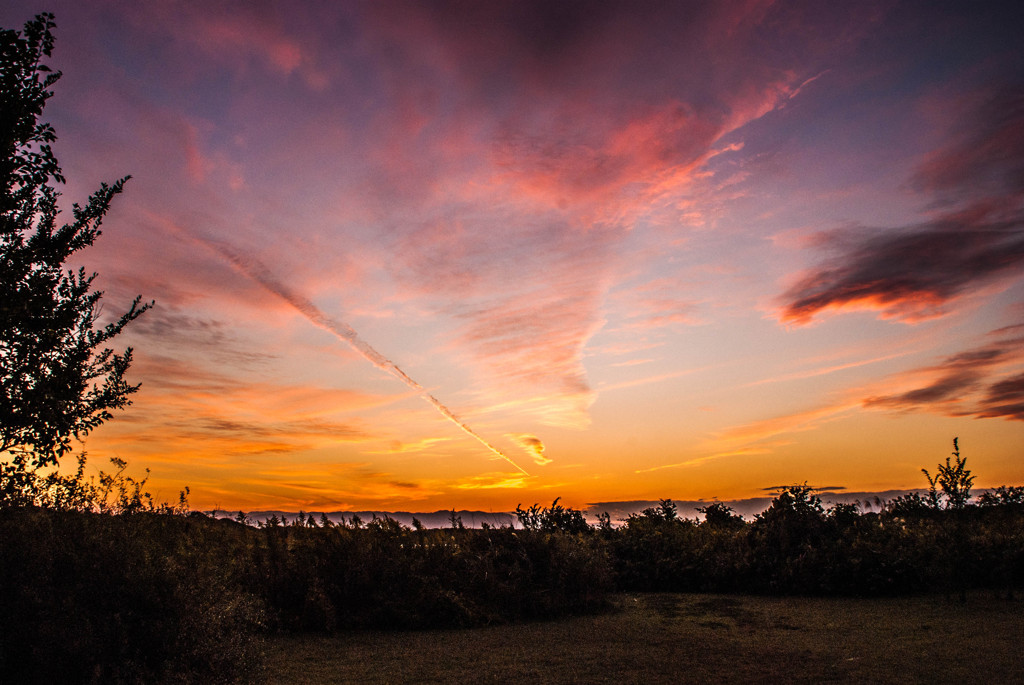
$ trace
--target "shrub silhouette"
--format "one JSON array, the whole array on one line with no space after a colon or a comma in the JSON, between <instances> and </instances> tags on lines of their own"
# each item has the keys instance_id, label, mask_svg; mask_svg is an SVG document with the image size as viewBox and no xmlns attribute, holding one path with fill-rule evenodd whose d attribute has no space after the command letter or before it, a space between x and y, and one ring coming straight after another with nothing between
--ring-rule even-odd
<instances>
[{"instance_id":1,"label":"shrub silhouette","mask_svg":"<svg viewBox=\"0 0 1024 685\"><path fill-rule=\"evenodd\" d=\"M951 465L950 456L946 458L945 465L938 464L936 476L932 477L926 469L921 469L929 483L928 501L935 509L940 507L940 497L936 485L940 487L946 508L959 509L966 507L970 499L970 492L974 478L966 467L966 459L960 456L958 438L954 438L952 455L956 460Z\"/></svg>"},{"instance_id":2,"label":"shrub silhouette","mask_svg":"<svg viewBox=\"0 0 1024 685\"><path fill-rule=\"evenodd\" d=\"M515 511L518 522L526 530L553 532L557 531L572 534L591 532L582 512L558 504L560 498L556 498L550 507L541 508L538 503L525 510L518 504Z\"/></svg>"},{"instance_id":3,"label":"shrub silhouette","mask_svg":"<svg viewBox=\"0 0 1024 685\"><path fill-rule=\"evenodd\" d=\"M0 557L0 612L15 630L8 631L0 643L0 671L9 682L227 682L258 676L261 666L259 628L262 622L260 604L237 585L231 565L239 540L199 521L180 516L140 513L124 516L27 508L0 509L0 536L3 540L3 553Z\"/></svg>"}]
</instances>

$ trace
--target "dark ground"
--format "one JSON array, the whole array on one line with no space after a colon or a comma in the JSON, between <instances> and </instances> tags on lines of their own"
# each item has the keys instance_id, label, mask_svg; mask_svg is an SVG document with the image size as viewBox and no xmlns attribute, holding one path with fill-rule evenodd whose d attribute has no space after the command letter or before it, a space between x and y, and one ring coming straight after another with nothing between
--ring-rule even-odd
<instances>
[{"instance_id":1,"label":"dark ground","mask_svg":"<svg viewBox=\"0 0 1024 685\"><path fill-rule=\"evenodd\" d=\"M940 596L883 599L781 598L687 594L617 594L614 610L602 615L577 617L554 621L459 630L395 632L362 631L331 636L305 635L274 638L268 643L269 683L755 683L763 682L1000 683L1024 682L1024 612L1021 603L975 592L965 604Z\"/></svg>"}]
</instances>

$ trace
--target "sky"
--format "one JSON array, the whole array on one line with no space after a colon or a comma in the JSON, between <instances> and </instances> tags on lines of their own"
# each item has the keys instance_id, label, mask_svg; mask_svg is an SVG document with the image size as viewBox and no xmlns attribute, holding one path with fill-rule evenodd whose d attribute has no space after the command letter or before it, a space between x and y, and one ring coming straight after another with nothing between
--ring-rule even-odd
<instances>
[{"instance_id":1,"label":"sky","mask_svg":"<svg viewBox=\"0 0 1024 685\"><path fill-rule=\"evenodd\" d=\"M1024 10L994 2L393 2L56 1L0 3L0 26L19 29L36 11L56 13L54 67L64 72L43 115L57 130L65 213L104 183L132 175L81 263L98 274L105 316L116 317L139 295L157 304L116 340L135 349L129 380L142 384L132 406L87 437L84 447L94 468L117 456L164 501L188 485L193 508L428 511L456 508L502 511L559 497L568 506L668 498L695 500L751 498L788 483L859 492L925 487L922 471L946 460L955 436L979 487L1024 483L1024 59L1019 33Z\"/></svg>"}]
</instances>

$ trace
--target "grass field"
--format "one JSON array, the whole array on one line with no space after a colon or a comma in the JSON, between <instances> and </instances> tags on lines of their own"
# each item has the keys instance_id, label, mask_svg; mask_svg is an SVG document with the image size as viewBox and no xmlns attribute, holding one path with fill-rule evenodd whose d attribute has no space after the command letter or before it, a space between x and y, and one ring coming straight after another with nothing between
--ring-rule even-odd
<instances>
[{"instance_id":1,"label":"grass field","mask_svg":"<svg viewBox=\"0 0 1024 685\"><path fill-rule=\"evenodd\" d=\"M1001 600L982 593L971 595L965 604L939 597L876 599L773 598L713 595L645 594L617 595L610 613L554 621L463 630L346 633L328 637L310 635L275 638L268 643L269 683L754 683L762 682L1005 683L1024 682L1024 613L1020 602Z\"/></svg>"}]
</instances>

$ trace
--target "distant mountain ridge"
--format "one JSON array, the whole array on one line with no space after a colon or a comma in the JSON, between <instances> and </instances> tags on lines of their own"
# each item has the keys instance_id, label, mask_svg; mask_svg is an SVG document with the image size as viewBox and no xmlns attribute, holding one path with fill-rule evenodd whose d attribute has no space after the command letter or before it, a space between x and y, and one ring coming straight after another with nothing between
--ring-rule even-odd
<instances>
[{"instance_id":1,"label":"distant mountain ridge","mask_svg":"<svg viewBox=\"0 0 1024 685\"><path fill-rule=\"evenodd\" d=\"M859 503L863 512L878 512L885 503L899 496L914 492L922 494L927 491L916 489L907 489L872 492L845 492L838 489L826 489L814 490L826 508L838 503ZM715 502L720 502L728 506L748 520L752 520L756 514L764 512L771 504L775 496L776 488L765 488L773 493L762 497L728 500L707 499L701 500L674 500L679 518L701 518L696 510ZM660 500L635 500L590 503L583 511L588 520L596 520L598 514L607 512L613 522L626 519L629 515L639 513L645 509L658 506ZM985 490L979 488L978 495Z\"/></svg>"},{"instance_id":2,"label":"distant mountain ridge","mask_svg":"<svg viewBox=\"0 0 1024 685\"><path fill-rule=\"evenodd\" d=\"M329 512L315 511L302 512L307 518L311 515L319 522L323 514L333 523L351 522L356 515L364 524L375 519L390 518L407 527L413 527L413 518L417 519L425 528L438 528L451 527L453 510L439 510L432 512L347 511L333 511ZM492 527L511 526L516 520L515 514L510 512L490 512L467 510L458 510L453 514L460 519L465 527L480 528L484 522ZM274 510L262 510L244 513L250 522L262 522L274 516L292 521L298 517L299 512ZM234 517L238 512L217 510L213 512L204 512L219 517Z\"/></svg>"},{"instance_id":3,"label":"distant mountain ridge","mask_svg":"<svg viewBox=\"0 0 1024 685\"><path fill-rule=\"evenodd\" d=\"M468 528L480 528L485 523L491 527L516 526L518 522L515 512L488 512L476 510L439 510L431 512L381 511L302 511L305 517L312 515L318 522L323 514L333 523L350 522L356 516L365 523L377 518L390 518L407 527L412 527L414 517L426 528L450 528L453 514ZM860 503L863 512L878 511L887 501L912 492L924 493L923 490L891 490L876 492L846 492L825 489L816 493L826 507L839 503ZM700 518L697 509L716 501L720 501L748 520L770 507L774 495L732 500L674 500L680 518ZM632 515L659 504L659 500L631 500L590 503L581 509L589 523L596 523L599 514L608 513L613 523L622 522ZM300 511L258 510L245 513L247 520L253 523L266 521L273 516L290 522L296 519ZM219 509L203 512L220 518L234 518L238 512ZM984 488L975 490L977 494L984 492Z\"/></svg>"}]
</instances>

